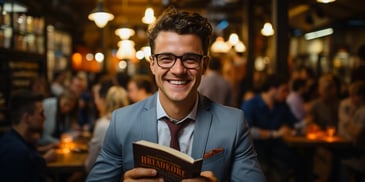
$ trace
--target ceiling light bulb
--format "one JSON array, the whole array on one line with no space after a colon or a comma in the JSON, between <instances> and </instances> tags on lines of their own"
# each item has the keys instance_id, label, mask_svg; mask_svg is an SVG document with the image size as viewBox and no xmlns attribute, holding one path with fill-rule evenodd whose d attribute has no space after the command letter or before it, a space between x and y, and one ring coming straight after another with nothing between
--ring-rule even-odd
<instances>
[{"instance_id":1,"label":"ceiling light bulb","mask_svg":"<svg viewBox=\"0 0 365 182\"><path fill-rule=\"evenodd\" d=\"M317 2L322 3L326 3L324 4L328 3L331 3L336 1L334 0L317 0Z\"/></svg>"},{"instance_id":2,"label":"ceiling light bulb","mask_svg":"<svg viewBox=\"0 0 365 182\"><path fill-rule=\"evenodd\" d=\"M96 9L95 9L88 15L88 19L95 22L96 25L100 28L101 28L105 27L108 22L114 19L114 15L103 9L103 5L101 0L99 0L97 5Z\"/></svg>"},{"instance_id":3,"label":"ceiling light bulb","mask_svg":"<svg viewBox=\"0 0 365 182\"><path fill-rule=\"evenodd\" d=\"M118 45L119 47L116 54L117 58L122 59L134 59L136 52L135 48L134 47L135 44L134 41L130 40L123 40L118 43Z\"/></svg>"},{"instance_id":4,"label":"ceiling light bulb","mask_svg":"<svg viewBox=\"0 0 365 182\"><path fill-rule=\"evenodd\" d=\"M143 18L142 17L142 22L146 24L150 24L154 22L156 19L154 15L154 10L152 8L148 8L145 10L145 14Z\"/></svg>"},{"instance_id":5,"label":"ceiling light bulb","mask_svg":"<svg viewBox=\"0 0 365 182\"><path fill-rule=\"evenodd\" d=\"M95 24L100 28L101 28L105 27L108 22L109 21L113 19L115 17L111 14L106 12L96 12L94 13L89 15L88 18L91 20L95 21Z\"/></svg>"},{"instance_id":6,"label":"ceiling light bulb","mask_svg":"<svg viewBox=\"0 0 365 182\"><path fill-rule=\"evenodd\" d=\"M262 35L266 36L270 36L274 35L274 30L271 24L272 23L266 22L261 30Z\"/></svg>"},{"instance_id":7,"label":"ceiling light bulb","mask_svg":"<svg viewBox=\"0 0 365 182\"><path fill-rule=\"evenodd\" d=\"M237 45L235 44L239 43L240 40L239 39L238 35L235 33L231 33L229 37L229 41L231 45Z\"/></svg>"},{"instance_id":8,"label":"ceiling light bulb","mask_svg":"<svg viewBox=\"0 0 365 182\"><path fill-rule=\"evenodd\" d=\"M135 32L134 30L130 28L127 28L123 27L125 28L120 28L115 31L116 36L117 35L123 40L130 39L128 38L132 36L136 33Z\"/></svg>"},{"instance_id":9,"label":"ceiling light bulb","mask_svg":"<svg viewBox=\"0 0 365 182\"><path fill-rule=\"evenodd\" d=\"M246 50L246 48L242 41L239 41L234 47L235 51L241 53L245 52Z\"/></svg>"},{"instance_id":10,"label":"ceiling light bulb","mask_svg":"<svg viewBox=\"0 0 365 182\"><path fill-rule=\"evenodd\" d=\"M212 52L221 53L227 53L229 51L230 47L230 45L225 42L223 37L219 37L221 36L217 37L214 43L212 44L211 49Z\"/></svg>"}]
</instances>

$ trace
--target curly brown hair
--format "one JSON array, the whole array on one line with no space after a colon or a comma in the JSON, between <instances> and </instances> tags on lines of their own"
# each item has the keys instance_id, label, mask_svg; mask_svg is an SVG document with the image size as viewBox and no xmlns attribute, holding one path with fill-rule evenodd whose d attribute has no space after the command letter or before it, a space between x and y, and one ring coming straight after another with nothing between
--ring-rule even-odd
<instances>
[{"instance_id":1,"label":"curly brown hair","mask_svg":"<svg viewBox=\"0 0 365 182\"><path fill-rule=\"evenodd\" d=\"M179 12L175 7L169 6L163 13L156 21L156 22L149 27L149 43L151 48L151 52L154 53L154 49L155 47L154 43L156 38L161 31L166 31L175 32L179 34L192 34L197 35L201 39L203 50L205 55L207 55L211 37L212 27L207 18L202 17L200 14L196 13L184 12Z\"/></svg>"}]
</instances>

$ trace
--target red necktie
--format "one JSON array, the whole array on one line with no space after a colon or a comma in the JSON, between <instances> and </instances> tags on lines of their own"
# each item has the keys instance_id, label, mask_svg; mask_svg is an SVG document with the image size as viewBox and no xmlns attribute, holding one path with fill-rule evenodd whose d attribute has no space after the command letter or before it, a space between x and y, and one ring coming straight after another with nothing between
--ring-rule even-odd
<instances>
[{"instance_id":1,"label":"red necktie","mask_svg":"<svg viewBox=\"0 0 365 182\"><path fill-rule=\"evenodd\" d=\"M190 123L191 119L187 119L182 122L178 124L173 123L169 118L165 117L164 116L163 121L165 121L168 126L170 130L171 139L170 142L170 147L180 151L180 147L178 139L179 139L179 131L185 127Z\"/></svg>"}]
</instances>

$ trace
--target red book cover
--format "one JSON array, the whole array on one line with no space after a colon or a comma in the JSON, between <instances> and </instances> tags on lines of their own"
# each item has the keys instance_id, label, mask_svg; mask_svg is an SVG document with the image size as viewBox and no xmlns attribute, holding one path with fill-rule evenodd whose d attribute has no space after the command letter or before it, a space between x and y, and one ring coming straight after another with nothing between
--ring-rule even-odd
<instances>
[{"instance_id":1,"label":"red book cover","mask_svg":"<svg viewBox=\"0 0 365 182\"><path fill-rule=\"evenodd\" d=\"M192 178L200 176L203 159L199 159L195 160L193 158L186 154L176 150L169 147L146 141L142 140L134 143L133 142L134 159L134 163L135 167L153 168L157 170L159 175L163 177L165 181L172 182L180 181L187 178Z\"/></svg>"}]
</instances>

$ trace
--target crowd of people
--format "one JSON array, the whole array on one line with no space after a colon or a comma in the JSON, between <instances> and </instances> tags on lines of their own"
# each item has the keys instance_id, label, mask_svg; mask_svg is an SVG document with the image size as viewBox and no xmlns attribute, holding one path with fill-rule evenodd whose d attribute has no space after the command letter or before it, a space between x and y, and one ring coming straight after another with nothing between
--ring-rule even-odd
<instances>
[{"instance_id":1,"label":"crowd of people","mask_svg":"<svg viewBox=\"0 0 365 182\"><path fill-rule=\"evenodd\" d=\"M151 74L135 75L131 77L123 73L116 76L106 75L94 75L92 79L83 72L72 73L65 71L56 72L51 83L36 82L26 91L13 93L10 105L12 128L0 138L0 180L11 181L47 181L46 163L55 160L55 150L58 146L62 135L66 133L73 137L84 136L89 138L88 157L85 162L85 173L83 180L92 181L113 181L143 179L159 179L158 175L154 169L133 168L132 142L143 139L169 146L171 142L168 121L176 125L188 122L181 132L179 140L181 151L197 158L211 149L224 147L225 152L218 158L204 161L200 178L194 180L223 181L241 181L245 179L252 181L308 181L325 176L325 181L347 181L351 178L358 180L364 179L365 157L364 153L365 113L365 76L361 75L365 70L356 70L348 89L341 89L341 80L339 76L330 73L314 76L310 69L304 68L293 71L290 78L284 78L277 74L268 74L262 71L255 71L253 85L243 84L244 78L238 82L230 80L224 75L224 59L208 56L208 50L212 28L206 18L194 13L181 12L169 7L149 30L152 53L150 64ZM325 156L318 156L331 160L331 164L326 164L330 170L329 174L308 175L302 171L307 170L309 163L301 154L286 145L281 138L287 135L303 135L310 130L324 130L328 127L335 127L338 135L353 142L352 150L336 152L327 151ZM365 60L364 47L359 48L360 67L363 68Z\"/></svg>"}]
</instances>

